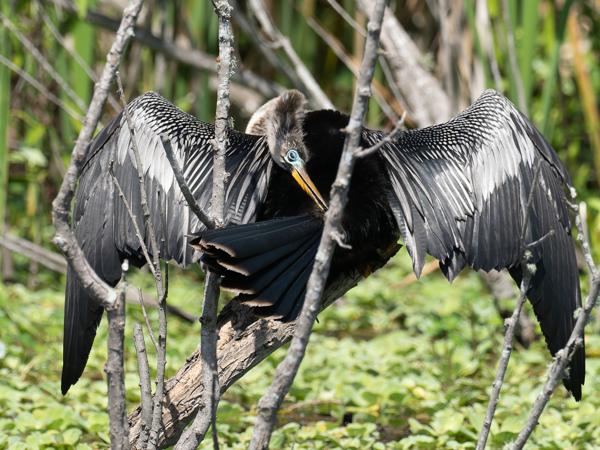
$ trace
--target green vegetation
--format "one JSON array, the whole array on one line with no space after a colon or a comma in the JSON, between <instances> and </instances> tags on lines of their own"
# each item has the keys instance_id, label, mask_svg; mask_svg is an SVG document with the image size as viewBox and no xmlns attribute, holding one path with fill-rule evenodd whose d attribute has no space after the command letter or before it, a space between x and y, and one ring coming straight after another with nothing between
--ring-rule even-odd
<instances>
[{"instance_id":1,"label":"green vegetation","mask_svg":"<svg viewBox=\"0 0 600 450\"><path fill-rule=\"evenodd\" d=\"M438 272L400 289L397 282L410 272L409 259L404 251L384 270L378 272L321 315L300 372L279 416L280 427L273 437L272 448L317 449L404 449L473 448L483 417L503 335L502 322L476 274L461 275L451 288ZM103 372L107 330L103 323L83 379L63 398L59 392L61 349L62 294L52 287L32 292L18 285L5 287L0 294L0 356L0 411L0 448L58 447L99 448L108 447L106 385ZM600 388L600 339L596 322L587 329L588 369L583 401L579 404L570 399L562 387L555 394L528 449L593 449L592 442L600 442L600 400L596 394ZM550 357L541 339L526 350L518 346L511 361L491 437L491 448L499 448L516 436L540 387ZM244 449L248 444L257 401L270 382L284 351L280 350L249 373L226 393L219 409L219 431L222 448ZM199 328L172 318L169 323L168 375L172 375L198 343ZM171 302L190 310L201 302L200 282L176 274L171 285ZM127 399L132 408L140 398L132 344L127 351ZM138 308L128 307L127 331L130 336L134 322L144 322ZM132 281L143 285L151 280L135 276ZM150 318L156 323L156 311L151 311ZM202 448L213 448L208 440Z\"/></svg>"},{"instance_id":2,"label":"green vegetation","mask_svg":"<svg viewBox=\"0 0 600 450\"><path fill-rule=\"evenodd\" d=\"M272 448L317 449L407 449L472 448L482 422L502 340L503 324L485 287L474 273L464 273L450 287L438 272L406 285L399 283L411 270L404 249L392 262L321 315L300 372L279 416L280 427L273 436ZM84 378L63 398L59 389L62 349L62 312L64 279L17 254L3 264L4 283L0 284L0 448L108 448L106 384L103 371L107 330L103 321ZM517 47L517 59L531 116L567 165L582 199L587 202L592 243L600 240L600 144L597 100L600 95L600 21L597 1L508 0ZM81 124L0 63L0 228L53 249L50 207ZM49 19L86 64L98 74L113 34L85 20L85 9L98 9L114 18L120 13L102 0L79 0L77 14L55 8L51 2L10 1L1 3L0 10L32 41L78 95L88 102L93 84L74 58L56 40L43 19ZM349 110L354 80L350 72L307 24L305 17L313 17L343 44L352 57L360 53L356 47L362 38L322 1L283 0L269 3L276 22L337 107ZM555 393L528 447L532 449L591 449L600 446L600 324L596 319L587 327L587 379L581 404L573 402L562 387ZM208 122L214 118L214 92L210 90L212 76L166 58L138 43L131 45L121 70L128 98L148 90L157 90L182 108ZM539 389L550 357L541 339L527 349L517 346L511 360L492 431L490 448L500 448L516 436ZM218 411L221 448L247 448L256 406L285 350L280 350L245 376L226 393ZM215 55L217 23L209 1L185 0L163 2L148 0L154 7L144 23L160 35L162 17L166 36L176 36L180 45L189 45ZM438 22L427 2L397 1L395 13L423 51L433 73L438 66ZM0 54L38 81L68 107L83 114L11 33L0 25ZM500 0L489 0L488 4L503 91L517 104L516 90L506 51L506 30ZM167 375L172 375L199 343L199 327L170 318ZM197 268L173 275L169 302L196 313L201 305L202 277ZM268 65L249 37L236 28L240 67L251 69L266 79L291 87L289 80ZM484 67L485 86L494 86L487 58L475 31L474 0L466 1L462 43L469 43L464 60L479 59ZM126 362L129 408L140 399L132 344ZM370 126L389 128L391 124L374 101L368 116ZM127 328L129 338L134 322L143 322L138 306L128 307ZM242 129L248 116L234 101L235 126ZM574 34L563 6L572 4L578 34ZM150 288L151 283L144 274L133 274L130 282ZM361 23L353 0L339 2ZM581 49L581 64L575 63L573 44ZM377 82L387 85L382 70L376 71ZM104 124L115 114L107 105ZM201 448L212 448L209 438ZM502 306L512 310L512 300Z\"/></svg>"}]
</instances>

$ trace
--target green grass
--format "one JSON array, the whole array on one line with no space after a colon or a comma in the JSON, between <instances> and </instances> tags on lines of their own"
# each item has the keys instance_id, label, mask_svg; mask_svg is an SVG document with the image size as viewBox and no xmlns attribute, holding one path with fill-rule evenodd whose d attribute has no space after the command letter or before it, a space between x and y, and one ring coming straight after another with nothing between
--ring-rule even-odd
<instances>
[{"instance_id":1,"label":"green grass","mask_svg":"<svg viewBox=\"0 0 600 450\"><path fill-rule=\"evenodd\" d=\"M273 436L272 449L405 449L472 448L482 421L502 339L502 325L489 296L475 274L464 274L451 286L437 273L400 290L395 284L409 271L409 261L404 253L384 269L368 279L321 315L299 374L279 414L279 427ZM0 288L0 448L108 448L105 382L103 368L106 351L106 325L103 321L86 371L79 383L63 398L59 390L61 352L62 292L51 281L46 288L35 293L15 284ZM600 387L600 340L597 322L589 325L587 338L588 370L583 402L576 404L562 387L555 393L529 445L530 449L592 449L600 440L600 400L596 394ZM542 342L537 340L528 351L518 346L511 360L492 432L490 448L500 448L516 436L539 389L550 358ZM271 381L276 365L285 353L281 349L244 377L225 394L218 415L221 449L245 449L250 439L256 403ZM169 327L168 375L172 375L198 343L199 328L170 318ZM174 276L170 291L172 302L191 311L199 305L202 290L197 273ZM139 400L134 353L129 344L126 365L127 400L130 410ZM134 322L142 320L138 308L130 306L127 319L128 343ZM138 276L131 279L137 283L149 283ZM213 448L209 439L200 448Z\"/></svg>"}]
</instances>

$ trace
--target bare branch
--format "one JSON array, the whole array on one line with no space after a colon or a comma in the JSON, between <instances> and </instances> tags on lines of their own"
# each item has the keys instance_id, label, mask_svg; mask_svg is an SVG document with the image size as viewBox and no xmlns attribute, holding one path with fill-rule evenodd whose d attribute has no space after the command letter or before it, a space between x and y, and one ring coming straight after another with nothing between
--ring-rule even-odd
<instances>
[{"instance_id":1,"label":"bare branch","mask_svg":"<svg viewBox=\"0 0 600 450\"><path fill-rule=\"evenodd\" d=\"M153 344L156 353L160 352L159 351L158 343L156 339L150 323L150 321L146 311L145 305L145 301L144 296L141 290L142 289L138 289L138 294L139 304L142 310L149 336ZM158 307L158 302L155 306Z\"/></svg>"},{"instance_id":2,"label":"bare branch","mask_svg":"<svg viewBox=\"0 0 600 450\"><path fill-rule=\"evenodd\" d=\"M295 322L287 323L277 321L258 319L252 312L250 308L234 300L224 307L218 318L219 334L217 350L218 354L219 381L221 392L225 391L250 370L291 339L295 328ZM186 359L186 363L180 368L175 376L167 381L162 420L164 428L158 444L162 447L174 444L183 429L201 408L204 388L201 357L199 348ZM327 307L358 283L362 276L359 269L350 269L341 273L330 276L323 298L322 308ZM400 248L395 235L386 236L388 245L382 255L374 254L363 262L373 270L381 269ZM138 406L130 416L130 440L132 447L139 448L140 416L141 410Z\"/></svg>"},{"instance_id":3,"label":"bare branch","mask_svg":"<svg viewBox=\"0 0 600 450\"><path fill-rule=\"evenodd\" d=\"M174 448L180 450L195 449L203 439L211 424L214 449L219 448L216 421L216 411L220 394L217 359L217 314L220 291L220 277L209 271L205 281L205 289L201 322L201 349L203 384L205 388L202 397L203 409L198 412L190 428L184 432ZM225 220L225 186L228 175L226 171L225 158L229 143L228 134L229 130L228 123L230 104L230 80L232 69L234 40L231 25L232 6L228 0L218 0L213 3L219 19L219 48L217 101L215 119L215 136L213 146L214 155L213 164L212 208L211 212L216 227L223 227Z\"/></svg>"},{"instance_id":4,"label":"bare branch","mask_svg":"<svg viewBox=\"0 0 600 450\"><path fill-rule=\"evenodd\" d=\"M63 251L82 284L96 301L106 307L112 306L117 298L115 290L98 277L87 261L69 225L69 214L74 193L74 189L90 142L101 115L110 87L126 46L130 39L134 25L144 0L132 0L124 11L123 17L99 81L96 85L83 127L78 137L72 153L71 163L66 173L57 196L53 202L53 220L56 230L54 243Z\"/></svg>"},{"instance_id":5,"label":"bare branch","mask_svg":"<svg viewBox=\"0 0 600 450\"><path fill-rule=\"evenodd\" d=\"M377 151L382 147L387 144L392 142L404 128L404 123L406 116L406 111L396 124L394 129L386 136L377 143L369 148L364 149L358 148L354 156L357 158L363 158Z\"/></svg>"},{"instance_id":6,"label":"bare branch","mask_svg":"<svg viewBox=\"0 0 600 450\"><path fill-rule=\"evenodd\" d=\"M443 122L449 119L451 115L450 101L439 82L426 68L424 62L424 57L418 48L393 14L388 7L384 18L381 41L385 50L385 57L390 64L396 84L402 93L408 112L408 116L413 119L417 125L421 127ZM368 15L372 11L375 0L356 0L360 9Z\"/></svg>"},{"instance_id":7,"label":"bare branch","mask_svg":"<svg viewBox=\"0 0 600 450\"><path fill-rule=\"evenodd\" d=\"M37 3L42 12L41 16L46 26L50 31L51 33L59 43L84 71L94 83L98 83L98 77L92 69L83 59L79 53L69 45L53 23L45 9L43 3L38 0ZM113 95L109 93L108 100L115 111L120 110L120 105Z\"/></svg>"},{"instance_id":8,"label":"bare branch","mask_svg":"<svg viewBox=\"0 0 600 450\"><path fill-rule=\"evenodd\" d=\"M493 35L493 30L489 15L489 11L487 5L487 0L476 0L476 19L475 23L477 34L489 63L494 83L495 88L498 92L502 92L502 81L494 48Z\"/></svg>"},{"instance_id":9,"label":"bare branch","mask_svg":"<svg viewBox=\"0 0 600 450\"><path fill-rule=\"evenodd\" d=\"M112 164L112 160L109 169L109 173L121 199L131 220L134 230L143 254L149 269L153 277L156 277L156 273L153 261L149 253L144 239L142 235L135 216L118 180L113 173Z\"/></svg>"},{"instance_id":10,"label":"bare branch","mask_svg":"<svg viewBox=\"0 0 600 450\"><path fill-rule=\"evenodd\" d=\"M300 80L303 84L305 89L317 106L324 109L334 109L334 105L323 91L306 66L296 52L291 44L290 40L279 31L268 14L267 9L262 0L249 0L248 4L261 26L263 30L272 42L273 46L282 48L292 63Z\"/></svg>"},{"instance_id":11,"label":"bare branch","mask_svg":"<svg viewBox=\"0 0 600 450\"><path fill-rule=\"evenodd\" d=\"M121 79L117 71L116 77L119 95L123 105L124 114L130 134L130 141L138 176L140 191L140 201L144 216L144 221L152 254L152 261L148 255L149 251L145 250L148 266L152 268L152 274L155 281L159 308L159 330L158 337L156 389L153 400L152 420L148 442L148 448L152 449L156 447L156 443L162 426L160 422L162 402L164 395L164 376L166 360L167 324L165 307L167 298L168 281L167 274L163 280L160 264L160 249L157 241L155 229L150 212L145 184L144 170L133 124L124 95ZM142 242L142 236L138 233L138 239ZM135 223L135 217L130 213Z\"/></svg>"},{"instance_id":12,"label":"bare branch","mask_svg":"<svg viewBox=\"0 0 600 450\"><path fill-rule=\"evenodd\" d=\"M105 371L107 375L108 398L110 426L111 448L120 450L129 448L129 433L126 410L125 393L124 358L125 301L125 293L127 289L127 282L123 280L119 289L118 298L113 307L107 308L107 312L109 328L107 344L108 348L108 353ZM125 259L122 269L125 273L128 268L128 263Z\"/></svg>"},{"instance_id":13,"label":"bare branch","mask_svg":"<svg viewBox=\"0 0 600 450\"><path fill-rule=\"evenodd\" d=\"M323 232L311 274L307 286L304 302L289 351L278 367L272 384L260 400L258 406L258 414L251 443L249 449L260 450L268 448L270 439L276 418L276 413L291 385L303 358L314 321L321 307L321 300L325 287L335 243L331 234L340 229L343 210L346 203L355 161L354 154L359 145L363 122L371 92L370 85L374 74L382 22L386 4L386 0L377 0L367 28L368 34L356 92L349 122L346 128L347 135L336 178L332 186L330 198L330 207L326 214Z\"/></svg>"},{"instance_id":14,"label":"bare branch","mask_svg":"<svg viewBox=\"0 0 600 450\"><path fill-rule=\"evenodd\" d=\"M218 335L216 331L216 312L219 295L219 276L209 271L206 278L204 296L201 335L202 382L203 388L201 405L192 424L181 436L175 447L176 450L194 450L204 438L209 427L213 424L213 446L218 449L218 439L216 433L216 409L220 392L219 383L216 350ZM214 356L210 353L214 350Z\"/></svg>"},{"instance_id":15,"label":"bare branch","mask_svg":"<svg viewBox=\"0 0 600 450\"><path fill-rule=\"evenodd\" d=\"M315 32L332 50L336 55L357 78L358 76L361 63L351 56L347 54L340 41L328 32L312 17L306 17L307 23ZM394 108L387 100L386 93L387 89L382 85L377 82L377 80L373 80L373 97L386 116L392 121L397 121L398 117ZM405 112L400 106L401 113ZM387 97L392 97L391 93Z\"/></svg>"},{"instance_id":16,"label":"bare branch","mask_svg":"<svg viewBox=\"0 0 600 450\"><path fill-rule=\"evenodd\" d=\"M505 320L505 326L506 328L502 350L494 382L493 383L485 418L477 442L476 450L484 450L485 448L498 402L500 393L512 351L512 342L519 319L530 285L530 280L534 273L529 266L528 260L531 253L528 250L524 256L522 266L524 275L520 287L520 294L516 305L511 317Z\"/></svg>"},{"instance_id":17,"label":"bare branch","mask_svg":"<svg viewBox=\"0 0 600 450\"><path fill-rule=\"evenodd\" d=\"M260 31L255 25L240 9L237 0L231 3L233 7L232 16L236 22L244 32L253 42L255 46L263 55L272 67L287 77L295 87L301 90L303 85L297 74L290 65L273 51L272 45L265 41L260 35Z\"/></svg>"},{"instance_id":18,"label":"bare branch","mask_svg":"<svg viewBox=\"0 0 600 450\"><path fill-rule=\"evenodd\" d=\"M134 327L133 335L138 365L138 371L140 379L140 385L141 405L142 411L141 415L142 421L142 429L140 435L140 442L142 447L146 446L152 421L152 394L150 380L150 371L142 326L136 323Z\"/></svg>"},{"instance_id":19,"label":"bare branch","mask_svg":"<svg viewBox=\"0 0 600 450\"><path fill-rule=\"evenodd\" d=\"M533 243L528 244L524 244L531 216L534 212L531 207L538 183L542 163L541 159L536 166L533 179L523 214L522 227L519 241L521 246L522 253L521 260L521 265L523 276L520 286L520 295L516 306L510 319L505 320L506 327L504 341L495 379L493 383L485 418L477 442L477 450L484 450L485 448L498 402L500 393L512 351L512 342L525 299L530 287L530 282L536 271L536 266L531 263L532 254L529 249L540 243L547 237L553 235L553 230L542 237Z\"/></svg>"}]
</instances>

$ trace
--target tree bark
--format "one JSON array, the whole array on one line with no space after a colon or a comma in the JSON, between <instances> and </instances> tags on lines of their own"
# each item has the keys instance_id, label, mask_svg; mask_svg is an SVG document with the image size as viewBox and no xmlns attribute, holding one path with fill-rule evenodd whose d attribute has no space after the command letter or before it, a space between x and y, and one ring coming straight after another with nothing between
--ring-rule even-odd
<instances>
[{"instance_id":1,"label":"tree bark","mask_svg":"<svg viewBox=\"0 0 600 450\"><path fill-rule=\"evenodd\" d=\"M296 322L285 323L274 320L260 319L253 315L249 307L242 305L235 299L225 306L218 319L218 344L217 349L219 380L221 394L251 369L292 338ZM204 388L202 380L200 353L197 349L188 359L185 365L170 379L166 381L162 415L164 427L159 437L158 443L161 448L174 444L184 428L202 406L200 402ZM324 308L328 306L363 279L358 271L344 273L329 281L323 297ZM139 405L129 416L130 432L130 441L132 448L137 448L141 429L141 409ZM390 236L389 248L373 261L365 261L365 265L379 270L400 248L394 236Z\"/></svg>"}]
</instances>

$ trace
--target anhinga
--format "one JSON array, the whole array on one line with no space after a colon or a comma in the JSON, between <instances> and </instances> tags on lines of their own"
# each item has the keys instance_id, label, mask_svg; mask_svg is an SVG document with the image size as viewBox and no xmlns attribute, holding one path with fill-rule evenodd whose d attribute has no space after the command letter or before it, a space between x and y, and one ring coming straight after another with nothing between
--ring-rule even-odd
<instances>
[{"instance_id":1,"label":"anhinga","mask_svg":"<svg viewBox=\"0 0 600 450\"><path fill-rule=\"evenodd\" d=\"M524 248L546 236L530 250L537 269L527 292L552 355L567 343L574 324L574 313L580 304L580 289L569 215L564 188L570 186L570 176L547 141L507 99L493 91L487 91L467 109L447 123L400 133L395 139L356 164L343 221L343 239L352 249L337 248L331 267L332 274L353 267L368 275L368 261L402 239L412 259L415 273L419 275L427 253L438 259L443 272L450 281L467 265L484 270L507 268L518 284L522 277L521 261ZM147 93L128 105L142 162L152 221L160 238L160 257L186 266L202 257L206 264L223 275L222 286L234 290L262 316L290 320L298 315L322 229L322 221L344 142L348 116L333 110L308 111L303 94L290 90L265 104L253 117L245 134L230 130L226 164L226 228L209 232L188 209L163 149L170 144L197 203L207 211L211 196L213 126L182 112L157 94ZM121 263L125 258L139 267L145 263L131 220L108 172L111 168L133 209L139 227L147 240L140 203L140 186L128 126L122 112L93 140L80 179L74 213L75 233L89 262L102 278L114 286L121 278ZM92 301L70 269L67 279L62 393L78 380L85 366L103 310ZM579 401L584 380L584 350L578 349L563 384ZM367 148L384 138L383 132L363 129L362 145ZM533 186L536 170L540 170L537 183Z\"/></svg>"}]
</instances>

